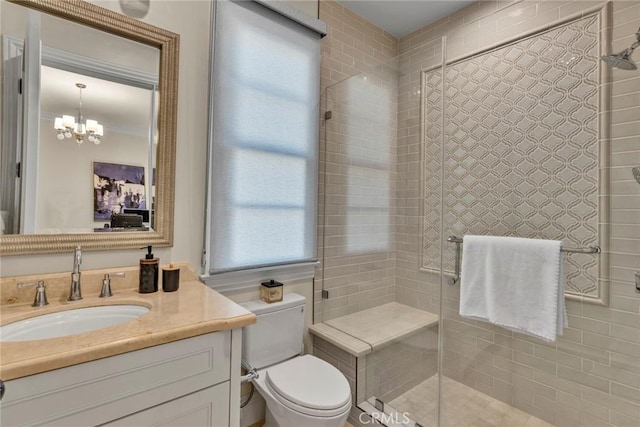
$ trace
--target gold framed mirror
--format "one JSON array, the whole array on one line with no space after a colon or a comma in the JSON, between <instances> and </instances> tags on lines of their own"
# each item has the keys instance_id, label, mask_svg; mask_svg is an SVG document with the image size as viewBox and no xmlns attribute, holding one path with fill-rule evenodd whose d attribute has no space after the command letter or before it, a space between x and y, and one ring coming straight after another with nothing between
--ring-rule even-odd
<instances>
[{"instance_id":1,"label":"gold framed mirror","mask_svg":"<svg viewBox=\"0 0 640 427\"><path fill-rule=\"evenodd\" d=\"M150 245L164 247L173 245L174 200L177 106L179 58L179 35L81 0L7 0L8 2L101 31L157 49L159 53L158 82L158 100L156 108L157 148L150 147L153 152L155 169L147 171L154 182L153 201L147 200L154 213L153 225L149 231L96 232L66 232L62 233L6 234L0 235L0 256L13 255L71 252L78 244L85 250L105 250L135 248Z\"/></svg>"}]
</instances>

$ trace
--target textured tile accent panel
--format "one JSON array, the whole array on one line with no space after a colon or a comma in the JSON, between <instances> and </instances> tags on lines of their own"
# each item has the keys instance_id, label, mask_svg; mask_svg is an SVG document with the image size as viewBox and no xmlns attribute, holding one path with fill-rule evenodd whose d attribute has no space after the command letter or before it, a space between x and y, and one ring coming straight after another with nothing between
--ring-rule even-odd
<instances>
[{"instance_id":1,"label":"textured tile accent panel","mask_svg":"<svg viewBox=\"0 0 640 427\"><path fill-rule=\"evenodd\" d=\"M600 16L596 14L560 25L490 51L457 61L445 67L445 94L441 93L443 74L441 67L423 73L423 86L425 114L424 147L424 215L422 268L432 271L438 271L440 248L440 167L444 166L444 233L460 236L468 234L513 236L561 240L566 247L585 247L599 244L602 218L598 200L608 189L607 173L599 177L600 105ZM607 253L598 255L565 254L565 273L567 281L567 294L600 304L607 304L604 288L608 271L600 266ZM454 263L455 247L444 247L444 269L451 271ZM441 140L445 137L445 165L440 165ZM445 120L443 136L443 95Z\"/></svg>"}]
</instances>

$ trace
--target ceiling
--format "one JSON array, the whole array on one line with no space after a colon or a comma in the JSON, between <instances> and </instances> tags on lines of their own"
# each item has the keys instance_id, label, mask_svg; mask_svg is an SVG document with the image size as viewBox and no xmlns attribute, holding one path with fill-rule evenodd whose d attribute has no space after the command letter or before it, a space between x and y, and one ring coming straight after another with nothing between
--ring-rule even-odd
<instances>
[{"instance_id":1,"label":"ceiling","mask_svg":"<svg viewBox=\"0 0 640 427\"><path fill-rule=\"evenodd\" d=\"M397 37L402 37L476 1L477 0L336 0L342 5L379 27Z\"/></svg>"}]
</instances>

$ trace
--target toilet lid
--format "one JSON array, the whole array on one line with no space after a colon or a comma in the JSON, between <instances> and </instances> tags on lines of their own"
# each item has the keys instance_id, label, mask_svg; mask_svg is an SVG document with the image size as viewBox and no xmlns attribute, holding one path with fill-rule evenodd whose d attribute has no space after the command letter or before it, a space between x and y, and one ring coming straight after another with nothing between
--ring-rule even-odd
<instances>
[{"instance_id":1,"label":"toilet lid","mask_svg":"<svg viewBox=\"0 0 640 427\"><path fill-rule=\"evenodd\" d=\"M310 355L303 355L267 369L266 381L279 396L299 406L316 410L329 410L341 409L346 405L350 404L350 388L348 382L341 372L327 362Z\"/></svg>"}]
</instances>

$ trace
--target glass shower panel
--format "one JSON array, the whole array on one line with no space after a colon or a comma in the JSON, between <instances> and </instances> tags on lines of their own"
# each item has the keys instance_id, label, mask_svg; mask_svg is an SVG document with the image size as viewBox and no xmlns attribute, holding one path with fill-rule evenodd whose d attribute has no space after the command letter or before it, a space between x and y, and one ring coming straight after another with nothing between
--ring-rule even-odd
<instances>
[{"instance_id":1,"label":"glass shower panel","mask_svg":"<svg viewBox=\"0 0 640 427\"><path fill-rule=\"evenodd\" d=\"M329 298L323 301L322 316L325 321L363 310L393 299L394 273L394 251L395 169L397 121L397 65L393 62L378 66L327 88L324 98L325 107L324 138L322 149L323 197L320 208L323 217L323 254L322 259L323 289L329 292Z\"/></svg>"},{"instance_id":2,"label":"glass shower panel","mask_svg":"<svg viewBox=\"0 0 640 427\"><path fill-rule=\"evenodd\" d=\"M323 267L318 277L323 292L317 294L315 326L321 323L319 334L313 332L316 355L338 363L352 384L356 404L368 416L385 425L435 425L437 421L438 306L440 287L436 269L421 270L422 244L420 230L423 225L421 183L421 70L441 62L443 41L438 37L424 42L391 61L377 66L328 88L323 95L324 121L322 129L321 166L321 246L319 252Z\"/></svg>"},{"instance_id":3,"label":"glass shower panel","mask_svg":"<svg viewBox=\"0 0 640 427\"><path fill-rule=\"evenodd\" d=\"M640 426L640 296L634 283L640 264L640 179L634 178L633 167L640 165L640 78L637 70L612 69L599 59L602 55L623 50L637 39L639 1L606 3L550 1L546 2L515 2L495 12L480 4L473 18L449 23L445 66L425 69L421 84L426 94L423 106L423 165L424 216L442 219L442 225L423 228L423 239L433 244L422 261L435 265L442 262L440 335L440 426L480 425L491 426L539 426L552 425L576 427ZM464 235L486 235L558 240L564 249L602 248L600 253L561 253L568 327L554 340L549 341L459 314L466 272L457 280L456 244L445 241L449 235L464 240ZM496 23L517 20L518 25L495 33L485 30ZM525 303L513 310L519 316L527 316ZM544 12L545 28L539 27ZM443 93L434 89L442 83ZM463 265L466 256L461 244Z\"/></svg>"},{"instance_id":4,"label":"glass shower panel","mask_svg":"<svg viewBox=\"0 0 640 427\"><path fill-rule=\"evenodd\" d=\"M395 272L393 227L397 117L397 67L394 63L380 65L332 86L325 91L324 143L321 152L323 182L321 207L323 243L321 251L322 268L321 277L322 288L327 298L321 299L321 318L323 323L339 333L350 337L357 344L338 348L327 343L319 344L320 337L314 338L316 348L322 347L328 358L342 355L350 366L352 387L355 403L366 412L372 412L376 409L371 405L370 380L367 367L376 331L369 326L378 321L376 307L394 301Z\"/></svg>"}]
</instances>

